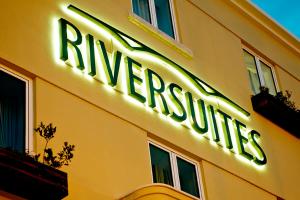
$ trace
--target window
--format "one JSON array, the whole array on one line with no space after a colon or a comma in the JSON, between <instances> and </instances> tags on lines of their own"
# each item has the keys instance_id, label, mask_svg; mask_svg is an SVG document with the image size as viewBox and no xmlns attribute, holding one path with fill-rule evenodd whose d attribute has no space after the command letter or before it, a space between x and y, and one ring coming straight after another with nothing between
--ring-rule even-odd
<instances>
[{"instance_id":1,"label":"window","mask_svg":"<svg viewBox=\"0 0 300 200\"><path fill-rule=\"evenodd\" d=\"M173 152L166 150L162 149L162 148L150 143L150 150L151 162L153 181L155 183L162 183L167 184L183 191L187 193L196 197L200 198L199 181L198 175L197 164L182 157Z\"/></svg>"},{"instance_id":2,"label":"window","mask_svg":"<svg viewBox=\"0 0 300 200\"><path fill-rule=\"evenodd\" d=\"M275 79L275 75L271 65L266 64L266 62L261 60L261 59L256 56L254 56L248 52L249 51L244 50L244 58L245 64L247 68L251 87L253 94L256 94L260 93L260 87L265 87L269 89L269 93L273 95L276 95L278 90L277 91L277 87Z\"/></svg>"},{"instance_id":3,"label":"window","mask_svg":"<svg viewBox=\"0 0 300 200\"><path fill-rule=\"evenodd\" d=\"M29 80L27 80L14 73L4 69L5 68L0 67L0 147L5 148L9 148L16 151L23 152L28 149L29 141L29 131L31 127L28 126L29 114Z\"/></svg>"},{"instance_id":4,"label":"window","mask_svg":"<svg viewBox=\"0 0 300 200\"><path fill-rule=\"evenodd\" d=\"M151 24L174 39L177 39L175 27L174 18L173 7L172 0L132 0L133 10L133 12L144 20Z\"/></svg>"}]
</instances>

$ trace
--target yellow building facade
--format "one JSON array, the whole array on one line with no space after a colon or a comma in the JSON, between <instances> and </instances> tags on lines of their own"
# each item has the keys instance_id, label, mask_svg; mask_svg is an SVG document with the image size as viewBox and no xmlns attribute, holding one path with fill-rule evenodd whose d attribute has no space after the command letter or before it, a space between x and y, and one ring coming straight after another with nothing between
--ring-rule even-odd
<instances>
[{"instance_id":1,"label":"yellow building facade","mask_svg":"<svg viewBox=\"0 0 300 200\"><path fill-rule=\"evenodd\" d=\"M300 108L300 42L248 1L190 0L148 1L148 14L141 12L142 5L133 0L68 1L58 0L48 1L9 1L1 3L0 66L3 77L13 77L24 82L25 86L24 148L34 152L42 152L45 143L32 130L41 122L52 123L57 127L57 133L50 145L57 151L65 140L75 145L74 158L69 166L60 169L68 174L68 196L64 199L97 199L101 200L120 199L190 199L213 200L251 199L268 200L284 199L293 200L299 199L300 161L299 124L293 124L295 132L282 127L255 110L251 97L260 93L257 88L268 88L270 94L288 90L292 92L291 100ZM4 191L0 191L0 199L22 199ZM159 9L166 9L165 2L169 13L169 28L164 19ZM161 163L168 163L169 171L158 171ZM11 89L2 84L2 94ZM162 154L168 158L162 162Z\"/></svg>"}]
</instances>

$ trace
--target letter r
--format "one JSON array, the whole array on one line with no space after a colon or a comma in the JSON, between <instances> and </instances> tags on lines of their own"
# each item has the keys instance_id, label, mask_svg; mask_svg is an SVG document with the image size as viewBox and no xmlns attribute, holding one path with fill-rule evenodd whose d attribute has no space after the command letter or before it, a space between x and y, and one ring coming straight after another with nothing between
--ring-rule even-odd
<instances>
[{"instance_id":1,"label":"letter r","mask_svg":"<svg viewBox=\"0 0 300 200\"><path fill-rule=\"evenodd\" d=\"M74 54L76 53L76 56L74 55L76 61L77 68L81 70L85 69L84 65L81 52L78 46L79 45L82 43L82 36L79 30L73 24L62 18L59 20L60 28L60 32L61 38L60 43L61 47L60 52L60 59L64 61L67 61L68 59L68 45L71 45L73 48ZM76 34L76 39L73 41L69 39L68 40L67 28L70 27L71 27Z\"/></svg>"}]
</instances>

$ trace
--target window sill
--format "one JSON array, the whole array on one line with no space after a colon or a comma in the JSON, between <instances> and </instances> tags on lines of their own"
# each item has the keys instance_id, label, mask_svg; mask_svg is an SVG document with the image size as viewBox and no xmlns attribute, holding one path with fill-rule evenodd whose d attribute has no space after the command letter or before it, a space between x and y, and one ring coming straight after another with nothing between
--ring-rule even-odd
<instances>
[{"instance_id":1,"label":"window sill","mask_svg":"<svg viewBox=\"0 0 300 200\"><path fill-rule=\"evenodd\" d=\"M149 199L154 200L166 199L171 200L179 200L177 199L184 200L199 200L199 198L194 197L183 192L179 191L172 187L164 184L153 184L141 188L129 194L124 197L120 198L120 200L145 200Z\"/></svg>"},{"instance_id":2,"label":"window sill","mask_svg":"<svg viewBox=\"0 0 300 200\"><path fill-rule=\"evenodd\" d=\"M165 33L161 31L144 20L135 14L131 12L129 14L129 21L136 25L145 31L151 34L162 41L169 46L174 48L174 49L185 57L191 59L193 58L193 52L188 48L181 43L177 41L176 40Z\"/></svg>"}]
</instances>

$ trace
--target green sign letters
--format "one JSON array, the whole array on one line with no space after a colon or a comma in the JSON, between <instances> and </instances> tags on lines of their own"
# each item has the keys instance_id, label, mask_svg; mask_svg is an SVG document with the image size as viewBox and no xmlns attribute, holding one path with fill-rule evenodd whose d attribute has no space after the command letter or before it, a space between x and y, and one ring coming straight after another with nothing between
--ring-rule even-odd
<instances>
[{"instance_id":1,"label":"green sign letters","mask_svg":"<svg viewBox=\"0 0 300 200\"><path fill-rule=\"evenodd\" d=\"M83 34L79 28L69 21L63 18L59 19L60 38L60 59L65 62L70 62L70 54L74 59L73 65L77 70L87 72L88 76L95 78L101 70L109 86L116 89L124 83L120 81L121 71L124 70L126 85L126 91L121 91L133 99L140 104L164 115L176 123L186 126L196 133L229 150L233 153L235 153L258 165L264 165L268 162L266 156L259 143L260 135L257 131L249 129L241 120L235 119L227 112L228 110L238 114L240 116L247 118L250 114L238 105L185 69L169 59L131 37L127 35L74 6L70 5L67 10L79 19L85 20L87 24L99 30L99 35L114 41L117 45L109 53L107 43L102 40L89 33ZM161 74L157 73L153 68L143 64L140 60L147 57L151 57L148 60L153 60L152 65L156 67L168 66L168 71L181 77L191 85L191 89L185 89L179 82L166 82ZM229 109L225 111L216 105L223 105Z\"/></svg>"}]
</instances>

